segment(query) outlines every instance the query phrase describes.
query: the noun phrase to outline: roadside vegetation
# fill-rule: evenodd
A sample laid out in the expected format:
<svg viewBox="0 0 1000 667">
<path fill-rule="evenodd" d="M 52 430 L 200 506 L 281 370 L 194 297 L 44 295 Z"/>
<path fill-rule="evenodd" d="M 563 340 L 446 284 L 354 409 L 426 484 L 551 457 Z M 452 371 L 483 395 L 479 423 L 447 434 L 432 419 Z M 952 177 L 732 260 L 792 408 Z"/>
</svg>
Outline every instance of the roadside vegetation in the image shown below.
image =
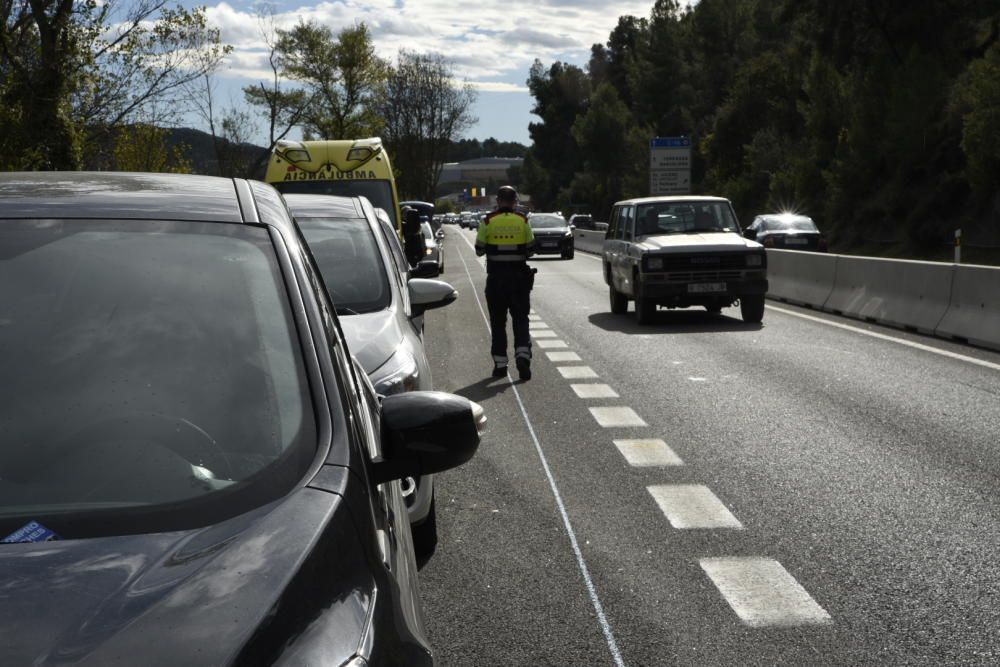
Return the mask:
<svg viewBox="0 0 1000 667">
<path fill-rule="evenodd" d="M 525 188 L 542 209 L 585 210 L 604 220 L 615 200 L 648 193 L 648 140 L 655 136 L 690 136 L 694 145 L 692 179 L 695 192 L 728 196 L 746 223 L 757 213 L 793 210 L 811 215 L 830 237 L 833 250 L 941 259 L 950 257 L 954 230 L 963 227 L 967 260 L 1000 262 L 1000 11 L 995 0 L 948 2 L 889 0 L 702 0 L 689 9 L 674 0 L 658 0 L 649 17 L 622 16 L 604 44 L 594 45 L 588 66 L 536 62 L 527 79 L 540 121 L 530 126 L 531 144 L 522 173 Z"/>
</svg>

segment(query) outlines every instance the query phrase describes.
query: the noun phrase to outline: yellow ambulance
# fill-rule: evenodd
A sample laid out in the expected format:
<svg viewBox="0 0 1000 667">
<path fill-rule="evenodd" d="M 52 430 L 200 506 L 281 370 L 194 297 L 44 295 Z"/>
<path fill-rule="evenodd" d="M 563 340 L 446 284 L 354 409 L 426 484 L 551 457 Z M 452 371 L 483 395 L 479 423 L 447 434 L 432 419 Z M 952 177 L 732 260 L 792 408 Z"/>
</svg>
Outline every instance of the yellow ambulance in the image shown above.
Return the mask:
<svg viewBox="0 0 1000 667">
<path fill-rule="evenodd" d="M 375 207 L 385 209 L 399 233 L 401 230 L 399 203 L 391 163 L 379 137 L 354 140 L 279 141 L 272 152 L 265 179 L 282 193 L 320 194 L 344 196 L 366 196 Z"/>
</svg>

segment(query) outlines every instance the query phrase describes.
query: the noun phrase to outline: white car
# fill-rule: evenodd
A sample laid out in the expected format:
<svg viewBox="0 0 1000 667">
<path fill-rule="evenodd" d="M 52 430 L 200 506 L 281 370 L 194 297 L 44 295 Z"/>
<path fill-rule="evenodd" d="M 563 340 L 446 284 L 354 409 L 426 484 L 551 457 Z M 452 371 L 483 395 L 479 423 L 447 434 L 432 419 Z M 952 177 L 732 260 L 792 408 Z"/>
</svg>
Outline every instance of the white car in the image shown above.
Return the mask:
<svg viewBox="0 0 1000 667">
<path fill-rule="evenodd" d="M 337 312 L 349 348 L 369 377 L 377 393 L 384 396 L 415 390 L 433 390 L 431 370 L 423 344 L 423 314 L 426 310 L 447 305 L 457 298 L 457 292 L 448 283 L 414 277 L 390 219 L 363 197 L 289 194 L 285 199 L 309 246 Z M 417 557 L 423 561 L 432 554 L 437 543 L 433 475 L 425 475 L 418 479 L 406 478 L 403 483 Z M 436 271 L 436 264 L 418 266 Z"/>
</svg>

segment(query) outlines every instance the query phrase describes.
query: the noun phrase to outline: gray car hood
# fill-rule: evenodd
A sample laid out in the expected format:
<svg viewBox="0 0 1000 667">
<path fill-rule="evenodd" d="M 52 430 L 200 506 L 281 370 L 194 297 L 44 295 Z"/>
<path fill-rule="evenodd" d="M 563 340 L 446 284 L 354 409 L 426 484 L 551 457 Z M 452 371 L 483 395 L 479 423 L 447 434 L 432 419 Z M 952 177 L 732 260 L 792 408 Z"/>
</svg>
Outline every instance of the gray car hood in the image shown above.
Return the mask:
<svg viewBox="0 0 1000 667">
<path fill-rule="evenodd" d="M 643 250 L 648 251 L 672 253 L 677 252 L 688 252 L 695 249 L 700 252 L 711 251 L 733 251 L 762 248 L 760 244 L 748 240 L 736 233 L 722 233 L 703 233 L 660 235 L 647 236 L 637 245 Z"/>
<path fill-rule="evenodd" d="M 381 311 L 352 315 L 340 315 L 339 320 L 351 354 L 356 357 L 366 373 L 370 374 L 385 363 L 402 342 L 403 334 L 399 326 L 399 315 L 391 308 Z"/>
</svg>

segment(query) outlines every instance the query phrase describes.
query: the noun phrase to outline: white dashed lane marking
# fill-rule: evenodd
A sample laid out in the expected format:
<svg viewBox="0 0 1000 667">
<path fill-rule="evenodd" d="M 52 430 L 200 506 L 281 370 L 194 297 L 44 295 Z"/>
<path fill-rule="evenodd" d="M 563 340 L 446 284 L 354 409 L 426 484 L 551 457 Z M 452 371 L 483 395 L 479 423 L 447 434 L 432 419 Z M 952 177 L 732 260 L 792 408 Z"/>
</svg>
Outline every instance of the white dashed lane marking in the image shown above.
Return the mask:
<svg viewBox="0 0 1000 667">
<path fill-rule="evenodd" d="M 529 330 L 538 330 L 549 329 L 549 327 L 546 323 L 539 321 L 529 321 Z"/>
<path fill-rule="evenodd" d="M 610 398 L 618 398 L 619 394 L 612 389 L 608 384 L 595 384 L 571 384 L 571 388 L 576 393 L 579 398 L 587 399 Z"/>
<path fill-rule="evenodd" d="M 678 455 L 661 439 L 618 439 L 613 441 L 616 446 L 630 465 L 637 467 L 668 466 L 679 466 L 684 464 Z"/>
<path fill-rule="evenodd" d="M 546 349 L 559 348 L 567 348 L 567 344 L 563 341 L 559 339 L 547 339 L 543 340 L 538 340 L 534 343 L 540 348 Z"/>
<path fill-rule="evenodd" d="M 550 329 L 540 330 L 530 330 L 530 334 L 532 338 L 556 338 L 556 333 Z"/>
<path fill-rule="evenodd" d="M 540 316 L 532 314 L 529 314 L 528 317 L 529 321 L 539 321 L 541 320 Z"/>
<path fill-rule="evenodd" d="M 672 526 L 677 529 L 709 529 L 726 528 L 743 529 L 742 525 L 735 517 L 707 486 L 694 484 L 686 485 L 657 485 L 646 487 Z"/>
<path fill-rule="evenodd" d="M 779 626 L 785 627 L 812 624 L 823 624 L 832 622 L 830 615 L 819 605 L 781 564 L 773 559 L 750 557 L 703 558 L 698 562 L 733 610 L 745 624 L 754 627 Z"/>
<path fill-rule="evenodd" d="M 580 379 L 597 378 L 598 376 L 595 371 L 588 366 L 561 366 L 556 368 L 564 379 Z"/>
<path fill-rule="evenodd" d="M 549 360 L 555 362 L 560 362 L 581 361 L 580 357 L 576 352 L 570 351 L 551 351 L 546 353 Z"/>
<path fill-rule="evenodd" d="M 644 427 L 649 425 L 637 415 L 634 410 L 628 407 L 591 407 L 590 411 L 600 426 L 607 428 L 616 427 Z"/>
</svg>

